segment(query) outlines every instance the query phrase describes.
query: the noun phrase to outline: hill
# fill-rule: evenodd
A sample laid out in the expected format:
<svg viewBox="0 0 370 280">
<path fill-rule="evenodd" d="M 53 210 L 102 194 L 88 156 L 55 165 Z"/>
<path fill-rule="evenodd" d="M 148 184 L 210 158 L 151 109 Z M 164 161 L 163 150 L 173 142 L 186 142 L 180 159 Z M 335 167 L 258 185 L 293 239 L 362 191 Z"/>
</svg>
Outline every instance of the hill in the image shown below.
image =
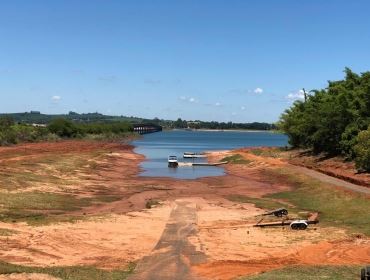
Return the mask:
<svg viewBox="0 0 370 280">
<path fill-rule="evenodd" d="M 0 114 L 0 117 L 10 117 L 15 121 L 13 122 L 28 124 L 47 124 L 56 119 L 63 118 L 78 123 L 96 123 L 123 122 L 121 121 L 132 123 L 152 123 L 161 126 L 166 129 L 178 128 L 179 129 L 183 128 L 200 129 L 238 129 L 261 130 L 269 130 L 276 129 L 274 124 L 262 122 L 242 123 L 207 121 L 199 121 L 201 120 L 189 121 L 183 120 L 179 118 L 175 121 L 171 120 L 165 120 L 156 118 L 152 119 L 138 118 L 140 117 L 116 116 L 105 115 L 98 113 L 87 113 L 79 114 L 75 112 L 70 112 L 67 114 L 59 114 L 55 115 L 47 114 L 43 114 L 38 111 L 33 111 L 29 112 L 17 113 Z"/>
</svg>

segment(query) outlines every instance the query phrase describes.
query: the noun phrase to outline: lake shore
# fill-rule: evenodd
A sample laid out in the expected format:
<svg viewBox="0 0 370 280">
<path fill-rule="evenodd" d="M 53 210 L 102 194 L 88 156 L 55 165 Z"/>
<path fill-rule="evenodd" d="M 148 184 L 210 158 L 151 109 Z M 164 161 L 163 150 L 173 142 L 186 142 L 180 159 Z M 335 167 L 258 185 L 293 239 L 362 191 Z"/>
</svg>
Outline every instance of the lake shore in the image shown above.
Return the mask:
<svg viewBox="0 0 370 280">
<path fill-rule="evenodd" d="M 144 156 L 135 153 L 131 145 L 91 141 L 61 141 L 63 142 L 26 144 L 0 149 L 0 182 L 4 188 L 1 193 L 2 202 L 0 229 L 1 261 L 27 267 L 51 267 L 91 266 L 108 271 L 124 269 L 132 262 L 140 264 L 149 257 L 153 260 L 175 256 L 178 249 L 191 261 L 182 264 L 192 274 L 208 279 L 230 279 L 295 265 L 358 265 L 370 262 L 370 241 L 365 229 L 355 223 L 346 225 L 345 217 L 339 216 L 342 225 L 330 222 L 330 217 L 323 218 L 320 224 L 306 231 L 298 232 L 282 228 L 260 229 L 252 227 L 266 210 L 283 206 L 288 208 L 292 217 L 301 217 L 304 206 L 298 200 L 274 197 L 279 194 L 288 192 L 306 197 L 305 189 L 301 191 L 295 180 L 303 180 L 315 187 L 318 183 L 303 175 L 288 175 L 290 165 L 283 159 L 254 154 L 248 149 L 210 152 L 209 161 L 218 161 L 225 157 L 241 153 L 244 161 L 225 165 L 226 175 L 189 180 L 159 177 L 138 177 Z M 167 243 L 172 236 L 168 235 L 166 229 L 172 225 L 192 228 L 181 240 L 187 240 L 185 252 L 178 244 Z M 346 210 L 366 202 L 366 198 L 335 190 L 337 198 L 346 201 Z M 312 201 L 319 201 L 320 197 L 312 188 Z M 322 194 L 333 187 L 319 184 Z M 170 245 L 165 249 L 160 247 L 161 241 Z M 326 213 L 327 209 L 313 209 Z M 151 263 L 148 259 L 148 272 Z"/>
<path fill-rule="evenodd" d="M 240 129 L 170 129 L 176 131 L 192 131 L 209 132 L 263 132 L 261 133 L 266 132 L 276 133 L 276 131 L 272 130 L 258 130 Z"/>
</svg>

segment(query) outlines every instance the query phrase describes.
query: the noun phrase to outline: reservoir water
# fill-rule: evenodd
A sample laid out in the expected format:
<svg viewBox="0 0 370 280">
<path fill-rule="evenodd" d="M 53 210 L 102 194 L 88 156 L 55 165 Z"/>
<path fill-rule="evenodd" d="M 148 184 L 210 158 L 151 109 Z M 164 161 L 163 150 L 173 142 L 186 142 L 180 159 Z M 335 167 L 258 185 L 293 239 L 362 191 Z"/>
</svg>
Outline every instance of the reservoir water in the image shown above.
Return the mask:
<svg viewBox="0 0 370 280">
<path fill-rule="evenodd" d="M 178 157 L 179 162 L 193 162 L 193 159 L 183 159 L 183 152 L 200 152 L 220 150 L 227 150 L 245 147 L 272 146 L 286 146 L 288 142 L 287 136 L 282 134 L 267 132 L 231 131 L 198 131 L 173 130 L 143 135 L 141 139 L 132 142 L 135 147 L 135 152 L 144 155 L 147 159 L 140 165 L 143 170 L 140 176 L 161 177 L 170 177 L 184 179 L 192 179 L 211 176 L 219 176 L 224 174 L 224 169 L 221 167 L 191 167 L 167 168 L 167 159 L 169 155 L 174 155 Z M 204 159 L 194 159 L 199 162 L 207 161 Z"/>
</svg>

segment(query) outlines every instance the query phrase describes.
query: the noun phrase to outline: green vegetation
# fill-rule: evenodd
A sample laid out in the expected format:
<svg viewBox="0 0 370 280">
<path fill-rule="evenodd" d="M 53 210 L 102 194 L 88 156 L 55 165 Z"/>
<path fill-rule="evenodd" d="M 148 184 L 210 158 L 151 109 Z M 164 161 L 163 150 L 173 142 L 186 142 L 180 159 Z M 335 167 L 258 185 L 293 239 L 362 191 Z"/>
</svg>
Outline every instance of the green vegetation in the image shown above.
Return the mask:
<svg viewBox="0 0 370 280">
<path fill-rule="evenodd" d="M 132 125 L 126 122 L 99 123 L 75 123 L 69 120 L 63 119 L 54 119 L 47 127 L 50 132 L 53 133 L 62 138 L 68 138 L 83 137 L 87 135 L 124 135 L 129 132 L 133 131 Z"/>
<path fill-rule="evenodd" d="M 360 194 L 351 193 L 347 193 L 341 190 L 338 190 L 319 181 L 303 175 L 296 174 L 286 169 L 279 169 L 273 170 L 269 169 L 264 171 L 264 176 L 269 180 L 274 181 L 278 178 L 279 182 L 283 182 L 294 188 L 293 191 L 289 191 L 272 194 L 265 196 L 264 198 L 284 200 L 296 206 L 298 210 L 315 211 L 320 212 L 320 223 L 332 226 L 344 226 L 354 232 L 370 235 L 370 228 L 368 223 L 370 216 L 370 206 L 369 199 Z"/>
<path fill-rule="evenodd" d="M 354 149 L 356 156 L 355 160 L 357 168 L 361 170 L 361 169 L 369 171 L 370 169 L 370 126 L 368 129 L 359 133 L 357 137 L 357 143 L 354 147 Z"/>
<path fill-rule="evenodd" d="M 29 125 L 21 124 L 16 124 L 9 118 L 5 117 L 0 119 L 0 145 L 6 145 L 15 144 L 21 142 L 33 142 L 43 140 L 47 140 L 53 137 L 52 136 L 47 129 L 43 127 L 34 127 Z"/>
<path fill-rule="evenodd" d="M 72 121 L 75 123 L 101 123 L 124 122 L 132 124 L 135 123 L 150 123 L 161 126 L 167 129 L 177 128 L 178 129 L 184 128 L 201 129 L 237 129 L 260 130 L 272 130 L 276 129 L 276 125 L 268 123 L 261 123 L 257 122 L 249 123 L 216 122 L 214 121 L 210 122 L 200 121 L 201 120 L 189 121 L 183 120 L 179 118 L 175 121 L 171 120 L 165 120 L 156 118 L 152 119 L 147 119 L 135 117 L 117 116 L 110 116 L 97 113 L 80 114 L 73 112 L 69 112 L 68 114 L 54 115 L 50 115 L 42 114 L 37 111 L 31 111 L 31 112 L 7 114 L 0 114 L 0 118 L 6 116 L 11 117 L 15 122 L 25 124 L 31 124 L 35 123 L 40 124 L 47 124 L 56 119 L 64 119 Z"/>
<path fill-rule="evenodd" d="M 9 117 L 13 119 L 16 123 L 31 124 L 35 123 L 40 124 L 47 124 L 56 119 L 66 119 L 72 121 L 76 123 L 98 123 L 121 122 L 137 123 L 146 122 L 150 121 L 145 119 L 135 117 L 115 116 L 109 116 L 98 113 L 93 113 L 79 114 L 74 112 L 70 112 L 66 114 L 53 115 L 43 114 L 37 111 L 32 111 L 30 112 L 18 113 L 4 114 L 0 114 L 0 118 L 3 117 Z"/>
<path fill-rule="evenodd" d="M 133 132 L 133 128 L 131 124 L 127 122 L 92 123 L 77 123 L 68 119 L 58 118 L 54 119 L 46 126 L 37 126 L 21 123 L 16 123 L 9 117 L 5 116 L 0 118 L 0 145 L 9 145 L 24 142 L 33 142 L 45 140 L 54 140 L 62 138 L 82 138 L 105 139 L 123 138 L 128 134 Z"/>
<path fill-rule="evenodd" d="M 289 137 L 290 144 L 294 147 L 308 148 L 312 149 L 314 153 L 319 153 L 323 152 L 330 156 L 343 155 L 349 159 L 355 159 L 359 168 L 370 172 L 370 166 L 367 147 L 369 137 L 359 132 L 367 130 L 370 124 L 370 72 L 366 72 L 359 75 L 346 68 L 345 70 L 346 76 L 344 80 L 339 81 L 329 82 L 328 88 L 320 90 L 313 91 L 313 94 L 308 96 L 306 101 L 296 101 L 290 109 L 286 110 L 282 115 L 278 125 Z M 357 143 L 360 145 L 355 148 Z"/>
<path fill-rule="evenodd" d="M 221 161 L 226 161 L 233 164 L 246 164 L 251 163 L 251 161 L 246 159 L 241 155 L 240 154 L 237 154 L 229 156 L 223 158 Z"/>
<path fill-rule="evenodd" d="M 322 279 L 329 280 L 348 280 L 359 279 L 361 266 L 291 266 L 280 269 L 274 270 L 267 272 L 254 276 L 243 277 L 239 280 L 272 280 L 270 279 L 279 280 L 289 280 L 293 279 L 308 280 L 318 280 Z"/>
<path fill-rule="evenodd" d="M 201 120 L 189 121 L 183 120 L 180 118 L 175 121 L 160 121 L 160 124 L 164 126 L 164 127 L 182 129 L 180 128 L 203 129 L 215 129 L 219 130 L 230 129 L 234 129 L 257 130 L 272 130 L 277 128 L 274 124 L 254 122 L 252 123 L 248 123 L 218 122 L 214 121 L 210 122 L 200 121 Z"/>
<path fill-rule="evenodd" d="M 241 195 L 229 195 L 226 199 L 241 203 L 250 203 L 254 204 L 259 208 L 270 210 L 283 207 L 287 208 L 297 214 L 301 211 L 320 212 L 320 223 L 329 226 L 343 226 L 354 233 L 360 233 L 370 236 L 370 228 L 368 222 L 370 218 L 370 206 L 369 199 L 360 194 L 346 192 L 332 187 L 320 181 L 304 175 L 294 173 L 289 170 L 284 168 L 279 169 L 265 169 L 263 172 L 263 178 L 267 181 L 273 183 L 277 181 L 292 187 L 293 190 L 266 195 L 261 198 L 254 198 Z"/>
<path fill-rule="evenodd" d="M 281 157 L 281 154 L 284 150 L 285 152 L 287 148 L 272 148 L 266 149 L 256 148 L 252 148 L 254 149 L 250 149 L 250 153 L 251 153 L 258 156 L 270 157 L 277 158 Z"/>
<path fill-rule="evenodd" d="M 126 269 L 118 269 L 109 271 L 95 268 L 90 266 L 82 266 L 60 267 L 47 267 L 43 268 L 39 267 L 32 267 L 17 265 L 12 264 L 0 261 L 0 275 L 3 275 L 15 273 L 36 273 L 47 274 L 65 280 L 98 280 L 102 279 L 107 280 L 121 280 L 125 279 L 133 272 L 135 268 L 135 264 L 131 263 L 128 265 Z"/>
</svg>

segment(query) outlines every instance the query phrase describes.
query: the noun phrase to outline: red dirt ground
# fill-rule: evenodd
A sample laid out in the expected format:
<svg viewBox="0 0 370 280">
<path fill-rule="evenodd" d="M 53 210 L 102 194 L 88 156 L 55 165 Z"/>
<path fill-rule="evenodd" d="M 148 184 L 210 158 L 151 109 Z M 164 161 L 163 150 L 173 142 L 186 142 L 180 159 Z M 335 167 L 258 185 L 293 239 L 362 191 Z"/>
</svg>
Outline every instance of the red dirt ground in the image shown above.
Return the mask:
<svg viewBox="0 0 370 280">
<path fill-rule="evenodd" d="M 367 237 L 353 238 L 342 229 L 317 226 L 313 229 L 298 233 L 279 228 L 263 230 L 251 227 L 256 221 L 255 216 L 264 212 L 252 204 L 232 202 L 226 198 L 230 195 L 240 195 L 259 198 L 265 194 L 289 190 L 289 186 L 282 182 L 266 180 L 261 170 L 287 165 L 287 161 L 276 158 L 266 158 L 250 154 L 246 149 L 238 151 L 254 162 L 250 164 L 226 165 L 227 175 L 193 180 L 179 180 L 168 178 L 156 178 L 138 177 L 139 163 L 145 158 L 134 153 L 132 147 L 124 144 L 81 141 L 61 141 L 63 142 L 29 144 L 0 148 L 0 169 L 20 161 L 36 163 L 44 157 L 57 155 L 59 159 L 99 154 L 94 159 L 96 166 L 93 170 L 78 170 L 68 176 L 76 183 L 61 187 L 51 183 L 43 186 L 42 191 L 62 193 L 66 191 L 82 197 L 106 196 L 113 195 L 120 198 L 115 201 L 96 204 L 65 215 L 82 215 L 87 218 L 75 223 L 63 223 L 34 227 L 19 223 L 0 223 L 0 229 L 11 229 L 17 232 L 9 236 L 0 236 L 0 260 L 26 265 L 44 266 L 65 265 L 93 265 L 107 269 L 123 267 L 127 262 L 137 261 L 150 254 L 160 238 L 168 220 L 169 215 L 179 198 L 195 205 L 197 233 L 188 240 L 207 257 L 207 261 L 191 266 L 194 272 L 209 279 L 232 279 L 238 276 L 256 273 L 292 264 L 362 264 L 370 261 L 370 241 Z M 209 161 L 217 161 L 230 154 L 229 152 L 216 152 L 209 155 Z M 145 209 L 148 200 L 159 200 L 162 204 L 152 209 Z"/>
</svg>

